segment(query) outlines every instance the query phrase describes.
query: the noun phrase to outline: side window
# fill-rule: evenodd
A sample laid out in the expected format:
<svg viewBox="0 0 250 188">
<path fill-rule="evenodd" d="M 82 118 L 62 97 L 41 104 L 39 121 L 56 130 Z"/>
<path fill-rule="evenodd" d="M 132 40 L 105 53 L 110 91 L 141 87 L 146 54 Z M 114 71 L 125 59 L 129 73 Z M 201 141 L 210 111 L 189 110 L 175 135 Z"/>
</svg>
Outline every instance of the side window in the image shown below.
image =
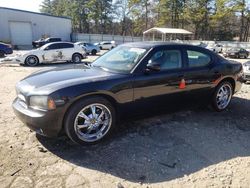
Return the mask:
<svg viewBox="0 0 250 188">
<path fill-rule="evenodd" d="M 47 49 L 49 50 L 60 49 L 60 48 L 59 44 L 52 44 L 48 46 Z"/>
<path fill-rule="evenodd" d="M 73 44 L 67 43 L 59 43 L 60 49 L 69 48 L 73 48 L 74 47 Z"/>
<path fill-rule="evenodd" d="M 189 50 L 187 51 L 189 63 L 189 67 L 202 67 L 208 65 L 211 61 L 211 57 L 208 55 L 201 52 Z"/>
<path fill-rule="evenodd" d="M 149 61 L 150 62 L 155 63 L 160 65 L 162 71 L 163 70 L 168 70 L 181 68 L 182 66 L 181 52 L 178 50 L 163 50 L 156 52 L 151 58 Z"/>
</svg>

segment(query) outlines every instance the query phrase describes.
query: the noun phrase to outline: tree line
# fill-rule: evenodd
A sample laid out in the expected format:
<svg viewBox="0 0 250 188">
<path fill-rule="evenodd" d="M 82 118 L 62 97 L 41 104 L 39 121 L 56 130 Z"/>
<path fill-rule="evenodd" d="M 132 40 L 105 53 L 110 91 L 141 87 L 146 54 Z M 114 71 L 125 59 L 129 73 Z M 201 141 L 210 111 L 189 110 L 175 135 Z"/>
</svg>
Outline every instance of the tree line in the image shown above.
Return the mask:
<svg viewBox="0 0 250 188">
<path fill-rule="evenodd" d="M 237 37 L 239 41 L 248 41 L 250 24 L 250 9 L 246 0 L 44 0 L 41 5 L 41 12 L 59 16 L 66 16 L 71 17 L 74 32 L 86 33 L 117 34 L 121 35 L 142 36 L 142 32 L 152 27 L 160 27 L 183 28 L 188 30 L 194 33 L 193 39 L 210 40 L 232 40 Z"/>
</svg>

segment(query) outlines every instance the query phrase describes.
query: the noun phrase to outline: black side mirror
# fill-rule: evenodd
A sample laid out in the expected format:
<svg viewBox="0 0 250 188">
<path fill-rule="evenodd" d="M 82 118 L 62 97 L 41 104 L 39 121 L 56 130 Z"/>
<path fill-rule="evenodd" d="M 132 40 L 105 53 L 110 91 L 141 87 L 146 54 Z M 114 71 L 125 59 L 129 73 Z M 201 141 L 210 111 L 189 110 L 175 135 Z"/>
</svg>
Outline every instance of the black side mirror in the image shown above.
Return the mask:
<svg viewBox="0 0 250 188">
<path fill-rule="evenodd" d="M 49 50 L 49 47 L 47 47 L 44 49 L 45 51 Z"/>
<path fill-rule="evenodd" d="M 160 69 L 160 64 L 155 62 L 152 62 L 151 59 L 147 65 L 147 71 L 156 71 L 156 72 L 160 71 L 161 67 Z"/>
</svg>

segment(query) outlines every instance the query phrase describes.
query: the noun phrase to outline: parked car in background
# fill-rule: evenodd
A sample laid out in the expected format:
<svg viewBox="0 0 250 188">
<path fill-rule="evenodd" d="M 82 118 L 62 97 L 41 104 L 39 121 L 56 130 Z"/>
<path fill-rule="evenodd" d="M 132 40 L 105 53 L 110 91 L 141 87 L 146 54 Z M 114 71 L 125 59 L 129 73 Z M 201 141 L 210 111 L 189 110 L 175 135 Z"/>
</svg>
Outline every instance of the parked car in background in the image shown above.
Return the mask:
<svg viewBox="0 0 250 188">
<path fill-rule="evenodd" d="M 137 113 L 141 113 L 147 109 L 165 107 L 169 107 L 169 102 L 179 103 L 181 99 L 191 95 L 192 97 L 210 101 L 216 111 L 224 111 L 229 105 L 232 97 L 234 93 L 240 90 L 242 78 L 242 65 L 239 63 L 234 63 L 204 48 L 191 45 L 157 42 L 142 42 L 138 43 L 130 43 L 121 45 L 103 55 L 90 65 L 83 64 L 69 68 L 57 68 L 50 70 L 41 71 L 29 76 L 16 84 L 17 97 L 12 104 L 16 115 L 30 128 L 40 134 L 53 137 L 65 132 L 72 141 L 81 144 L 95 143 L 110 135 L 116 126 L 118 118 L 128 114 L 133 115 Z"/>
<path fill-rule="evenodd" d="M 243 64 L 243 78 L 244 82 L 250 81 L 250 61 L 246 62 Z"/>
<path fill-rule="evenodd" d="M 13 53 L 12 46 L 8 44 L 2 43 L 0 41 L 0 57 L 4 57 L 4 55 L 11 54 Z"/>
<path fill-rule="evenodd" d="M 99 46 L 92 43 L 82 42 L 76 42 L 75 44 L 79 45 L 85 49 L 86 53 L 90 54 L 91 53 L 93 55 L 95 55 L 100 52 L 100 48 Z"/>
<path fill-rule="evenodd" d="M 223 45 L 217 44 L 209 44 L 204 48 L 206 48 L 214 52 L 218 53 L 222 53 L 223 51 Z"/>
<path fill-rule="evenodd" d="M 101 50 L 108 50 L 112 49 L 116 47 L 115 41 L 104 41 L 96 44 L 100 45 L 99 46 Z"/>
<path fill-rule="evenodd" d="M 246 58 L 244 59 L 248 58 L 249 54 L 249 52 L 243 48 L 239 48 L 235 47 L 237 48 L 232 48 L 223 53 L 224 57 L 237 58 Z"/>
<path fill-rule="evenodd" d="M 36 41 L 34 41 L 33 40 L 32 45 L 34 48 L 38 48 L 48 43 L 54 42 L 58 42 L 62 41 L 61 38 L 48 38 L 44 39 L 42 38 Z"/>
<path fill-rule="evenodd" d="M 86 53 L 84 49 L 78 45 L 68 42 L 52 42 L 54 43 L 50 43 L 46 44 L 40 48 L 33 50 L 30 51 L 24 54 L 20 55 L 17 56 L 16 61 L 20 63 L 21 64 L 25 64 L 29 66 L 36 66 L 40 63 L 45 63 L 60 62 L 71 61 L 77 63 L 81 62 L 81 58 L 82 59 L 86 57 Z"/>
</svg>

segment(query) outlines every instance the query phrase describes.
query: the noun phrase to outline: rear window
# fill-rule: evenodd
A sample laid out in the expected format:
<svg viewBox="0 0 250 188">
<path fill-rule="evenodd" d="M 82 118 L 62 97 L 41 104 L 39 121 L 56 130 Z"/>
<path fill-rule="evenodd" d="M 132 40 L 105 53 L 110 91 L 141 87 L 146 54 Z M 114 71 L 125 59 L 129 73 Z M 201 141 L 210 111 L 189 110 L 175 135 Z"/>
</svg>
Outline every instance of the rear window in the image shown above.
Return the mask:
<svg viewBox="0 0 250 188">
<path fill-rule="evenodd" d="M 201 52 L 190 50 L 188 50 L 187 53 L 188 55 L 189 67 L 200 67 L 207 66 L 211 61 L 211 57 L 207 54 Z"/>
</svg>

